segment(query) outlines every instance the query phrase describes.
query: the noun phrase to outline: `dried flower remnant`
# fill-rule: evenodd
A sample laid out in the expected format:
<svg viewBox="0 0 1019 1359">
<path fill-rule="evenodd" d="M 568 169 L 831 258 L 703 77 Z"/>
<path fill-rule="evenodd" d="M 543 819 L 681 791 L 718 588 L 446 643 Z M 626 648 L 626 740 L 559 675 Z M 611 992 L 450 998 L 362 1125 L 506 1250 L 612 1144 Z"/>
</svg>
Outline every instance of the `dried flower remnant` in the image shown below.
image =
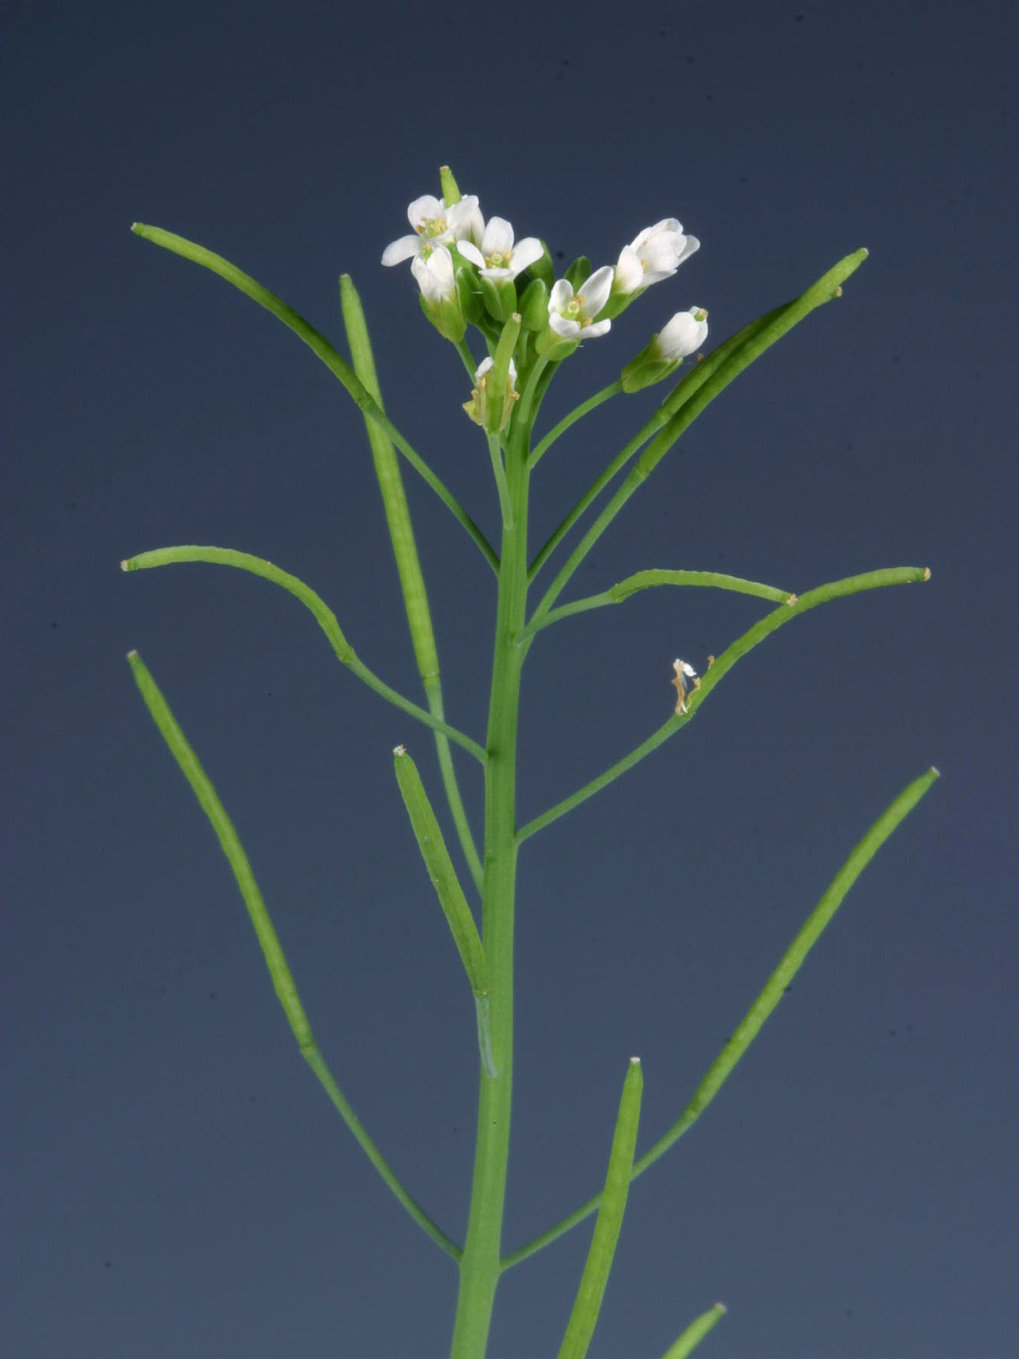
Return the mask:
<svg viewBox="0 0 1019 1359">
<path fill-rule="evenodd" d="M 677 691 L 677 700 L 674 712 L 678 715 L 687 713 L 686 699 L 688 691 L 686 680 L 690 679 L 694 681 L 693 688 L 698 687 L 699 683 L 695 669 L 686 662 L 678 658 L 673 663 L 675 675 L 671 682 Z"/>
</svg>

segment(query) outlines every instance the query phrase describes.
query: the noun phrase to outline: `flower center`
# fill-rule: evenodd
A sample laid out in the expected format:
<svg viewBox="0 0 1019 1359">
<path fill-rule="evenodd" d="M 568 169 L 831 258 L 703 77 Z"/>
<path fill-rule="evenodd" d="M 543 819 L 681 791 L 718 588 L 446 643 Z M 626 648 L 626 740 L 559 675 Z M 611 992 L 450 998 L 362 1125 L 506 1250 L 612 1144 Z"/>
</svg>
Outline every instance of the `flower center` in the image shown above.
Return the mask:
<svg viewBox="0 0 1019 1359">
<path fill-rule="evenodd" d="M 416 228 L 417 232 L 426 239 L 431 239 L 444 233 L 447 229 L 448 224 L 445 215 L 429 218 L 425 217 L 421 219 Z"/>
</svg>

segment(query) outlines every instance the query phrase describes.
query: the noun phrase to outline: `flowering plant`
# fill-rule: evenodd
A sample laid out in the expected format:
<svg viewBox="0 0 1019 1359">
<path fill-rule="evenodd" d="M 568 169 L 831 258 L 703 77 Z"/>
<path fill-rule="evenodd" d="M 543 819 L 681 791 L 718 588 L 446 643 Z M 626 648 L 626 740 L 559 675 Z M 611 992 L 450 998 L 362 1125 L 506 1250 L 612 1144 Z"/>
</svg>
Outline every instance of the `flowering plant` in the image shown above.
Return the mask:
<svg viewBox="0 0 1019 1359">
<path fill-rule="evenodd" d="M 233 566 L 284 588 L 312 612 L 341 664 L 404 715 L 431 731 L 460 863 L 455 862 L 415 762 L 403 742 L 393 751 L 395 783 L 473 994 L 478 1056 L 478 1120 L 470 1208 L 463 1239 L 447 1233 L 415 1201 L 356 1116 L 320 1052 L 254 874 L 225 809 L 148 669 L 134 651 L 128 659 L 148 709 L 213 826 L 238 883 L 275 989 L 300 1050 L 373 1167 L 416 1223 L 457 1266 L 459 1280 L 450 1359 L 484 1359 L 499 1278 L 594 1213 L 590 1248 L 559 1350 L 560 1359 L 583 1359 L 598 1319 L 631 1183 L 692 1127 L 739 1062 L 863 868 L 938 777 L 933 768 L 906 786 L 856 845 L 675 1121 L 638 1156 L 637 1142 L 643 1075 L 636 1057 L 625 1073 L 603 1188 L 532 1241 L 505 1250 L 503 1224 L 512 1104 L 514 1009 L 513 955 L 516 866 L 524 843 L 683 731 L 734 666 L 769 635 L 813 607 L 860 591 L 927 579 L 925 567 L 873 570 L 796 594 L 774 586 L 715 572 L 672 566 L 641 571 L 596 594 L 561 604 L 562 593 L 604 532 L 694 421 L 731 381 L 810 312 L 834 298 L 867 255 L 862 249 L 844 258 L 799 296 L 739 330 L 703 357 L 708 314 L 697 305 L 675 313 L 612 382 L 536 438 L 541 403 L 559 367 L 586 342 L 608 335 L 615 317 L 654 286 L 672 277 L 700 246 L 673 217 L 661 220 L 623 246 L 614 267 L 577 259 L 558 278 L 547 246 L 535 236 L 517 241 L 509 220 L 483 217 L 477 196 L 462 196 L 449 169 L 442 168 L 442 197 L 420 196 L 407 209 L 413 233 L 392 241 L 381 257 L 387 267 L 409 260 L 425 316 L 457 350 L 472 387 L 463 409 L 485 433 L 498 505 L 498 547 L 385 414 L 361 302 L 349 276 L 341 277 L 342 312 L 352 361 L 285 303 L 222 257 L 159 228 L 135 224 L 135 233 L 220 275 L 284 322 L 329 367 L 362 412 L 382 493 L 425 705 L 387 684 L 360 658 L 325 601 L 303 581 L 261 558 L 223 547 L 181 546 L 143 552 L 121 563 L 128 572 L 188 561 Z M 516 801 L 518 709 L 523 668 L 538 633 L 573 615 L 622 602 L 646 588 L 706 588 L 741 592 L 771 603 L 771 610 L 716 658 L 672 662 L 675 703 L 647 739 L 568 797 L 520 825 Z M 471 539 L 498 586 L 487 732 L 478 740 L 447 720 L 430 609 L 402 479 L 400 457 L 421 477 Z M 698 356 L 535 552 L 529 542 L 528 513 L 533 470 L 565 431 L 604 402 L 671 379 L 694 354 Z M 454 748 L 483 771 L 482 836 L 479 843 L 462 795 Z M 688 1355 L 725 1312 L 715 1303 L 682 1330 L 665 1359 Z M 553 554 L 570 541 L 572 548 L 535 603 L 531 591 Z M 618 485 L 579 536 L 573 530 L 612 482 Z"/>
</svg>

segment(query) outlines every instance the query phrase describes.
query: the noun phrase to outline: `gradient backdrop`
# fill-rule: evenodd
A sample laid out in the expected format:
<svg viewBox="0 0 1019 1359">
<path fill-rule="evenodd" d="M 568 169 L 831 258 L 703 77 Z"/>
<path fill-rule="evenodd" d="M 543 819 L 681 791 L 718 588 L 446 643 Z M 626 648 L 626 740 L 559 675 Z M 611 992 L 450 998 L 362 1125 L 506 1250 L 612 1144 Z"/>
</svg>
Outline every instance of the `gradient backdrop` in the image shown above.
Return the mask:
<svg viewBox="0 0 1019 1359">
<path fill-rule="evenodd" d="M 677 308 L 708 307 L 714 344 L 865 244 L 872 255 L 844 292 L 766 356 L 699 421 L 589 558 L 571 599 L 650 566 L 716 568 L 798 590 L 879 565 L 930 564 L 931 583 L 838 601 L 782 631 L 736 670 L 690 727 L 638 769 L 526 845 L 519 884 L 519 1073 L 506 1246 L 518 1246 L 599 1188 L 627 1056 L 640 1053 L 646 1076 L 642 1147 L 667 1127 L 849 849 L 894 794 L 933 762 L 945 776 L 864 877 L 744 1064 L 696 1129 L 635 1187 L 592 1359 L 657 1359 L 685 1323 L 720 1297 L 731 1312 L 702 1348 L 706 1359 L 1002 1359 L 1016 1351 L 1014 1194 L 1015 720 L 1015 11 L 1009 4 L 833 3 L 449 6 L 298 3 L 52 4 L 3 5 L 9 177 L 7 527 L 9 836 L 7 913 L 8 1301 L 4 1353 L 15 1359 L 433 1359 L 448 1348 L 456 1274 L 376 1179 L 298 1056 L 216 842 L 139 701 L 123 656 L 137 646 L 173 705 L 247 843 L 327 1061 L 398 1173 L 449 1232 L 463 1232 L 473 1138 L 475 1065 L 471 1000 L 397 798 L 389 750 L 405 741 L 437 788 L 430 737 L 339 669 L 309 615 L 288 595 L 238 572 L 195 566 L 124 577 L 119 558 L 154 546 L 207 541 L 264 555 L 320 589 L 370 666 L 417 695 L 399 595 L 360 416 L 327 371 L 277 322 L 212 276 L 130 235 L 133 219 L 159 224 L 226 254 L 340 341 L 336 276 L 348 270 L 362 291 L 390 413 L 491 533 L 497 524 L 486 451 L 459 408 L 468 393 L 456 354 L 423 322 L 408 267 L 383 271 L 378 258 L 445 161 L 484 208 L 564 253 L 609 263 L 641 227 L 673 213 L 703 242 L 701 252 L 568 363 L 545 403 L 549 422 L 605 383 Z M 523 700 L 521 818 L 529 820 L 644 739 L 670 712 L 672 657 L 705 663 L 768 607 L 745 597 L 654 591 L 550 630 L 531 653 Z M 454 520 L 407 474 L 454 722 L 483 731 L 493 582 Z M 504 1279 L 491 1359 L 555 1355 L 590 1234 L 587 1226 Z M 612 402 L 555 448 L 536 477 L 535 541 L 543 537 L 653 406 L 653 393 Z"/>
</svg>

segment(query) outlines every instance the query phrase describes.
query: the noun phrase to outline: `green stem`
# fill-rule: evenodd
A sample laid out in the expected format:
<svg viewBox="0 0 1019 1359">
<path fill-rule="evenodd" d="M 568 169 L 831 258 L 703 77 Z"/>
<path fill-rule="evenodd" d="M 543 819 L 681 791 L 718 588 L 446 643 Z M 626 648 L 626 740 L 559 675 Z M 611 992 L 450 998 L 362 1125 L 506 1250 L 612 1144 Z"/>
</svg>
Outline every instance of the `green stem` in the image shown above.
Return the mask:
<svg viewBox="0 0 1019 1359">
<path fill-rule="evenodd" d="M 471 383 L 474 383 L 476 371 L 478 365 L 477 361 L 474 357 L 466 339 L 456 342 L 455 347 L 460 357 Z"/>
<path fill-rule="evenodd" d="M 483 871 L 481 861 L 461 795 L 449 743 L 440 730 L 435 730 L 435 741 L 440 773 L 457 836 L 475 887 L 480 896 L 483 880 Z M 425 690 L 430 712 L 435 720 L 445 725 L 444 703 L 439 679 L 425 680 Z"/>
<path fill-rule="evenodd" d="M 836 598 L 844 597 L 869 589 L 919 582 L 930 578 L 929 568 L 903 567 L 876 570 L 829 583 L 801 596 L 789 595 L 785 603 L 762 619 L 728 647 L 703 676 L 698 686 L 687 693 L 685 714 L 673 714 L 643 742 L 593 780 L 522 827 L 517 835 L 520 843 L 585 801 L 634 766 L 660 746 L 695 716 L 704 701 L 733 665 L 772 633 L 805 611 Z M 552 615 L 546 615 L 539 625 L 531 624 L 522 634 L 531 638 L 536 628 L 545 624 Z"/>
<path fill-rule="evenodd" d="M 562 520 L 536 555 L 529 568 L 529 580 L 533 581 L 548 558 L 577 521 L 605 487 L 637 453 L 646 441 L 666 423 L 666 417 L 658 410 L 612 460 Z"/>
<path fill-rule="evenodd" d="M 383 698 L 434 731 L 440 732 L 470 752 L 484 765 L 485 753 L 477 743 L 463 733 L 413 703 L 376 676 L 358 657 L 342 632 L 335 615 L 318 594 L 297 577 L 252 554 L 211 546 L 182 545 L 143 552 L 119 563 L 125 572 L 173 564 L 197 562 L 226 565 L 245 570 L 282 587 L 306 605 L 319 623 L 340 662 Z"/>
<path fill-rule="evenodd" d="M 379 408 L 352 369 L 326 337 L 286 303 L 223 257 L 174 233 L 146 224 L 134 223 L 131 229 L 136 235 L 212 271 L 277 317 L 310 348 L 342 384 L 357 406 L 374 422 L 389 435 L 400 452 L 469 534 L 494 571 L 499 567 L 494 551 L 479 528 L 444 484 Z"/>
<path fill-rule="evenodd" d="M 940 772 L 933 767 L 904 788 L 860 840 L 794 938 L 761 991 L 700 1082 L 685 1110 L 672 1126 L 633 1166 L 634 1179 L 661 1157 L 689 1129 L 711 1103 L 785 993 L 852 886 L 880 848 L 936 782 Z M 599 1193 L 553 1227 L 505 1258 L 504 1269 L 521 1262 L 564 1234 L 595 1211 L 603 1198 Z"/>
<path fill-rule="evenodd" d="M 491 1046 L 498 1077 L 492 1078 L 481 1068 L 474 1170 L 467 1233 L 460 1265 L 460 1282 L 450 1359 L 484 1359 L 501 1264 L 501 1244 L 510 1130 L 513 1062 L 513 965 L 515 881 L 518 847 L 515 827 L 517 731 L 521 671 L 525 651 L 515 643 L 525 617 L 528 486 L 526 428 L 511 439 L 507 451 L 507 486 L 512 508 L 512 523 L 503 530 L 487 741 L 485 784 L 484 884 L 482 936 L 488 970 Z"/>
<path fill-rule="evenodd" d="M 622 381 L 617 380 L 580 404 L 557 423 L 532 451 L 529 457 L 529 466 L 532 470 L 554 442 L 582 417 L 622 391 Z"/>
<path fill-rule="evenodd" d="M 791 303 L 778 308 L 755 321 L 732 336 L 686 374 L 638 432 L 611 461 L 564 518 L 537 554 L 529 569 L 529 580 L 533 580 L 551 553 L 602 490 L 636 454 L 644 444 L 680 410 L 731 356 L 749 340 L 753 339 L 790 307 Z"/>
<path fill-rule="evenodd" d="M 531 622 L 536 624 L 544 617 L 588 553 L 635 492 L 646 480 L 687 429 L 726 386 L 813 310 L 841 295 L 841 285 L 867 258 L 867 250 L 861 249 L 843 259 L 818 280 L 799 298 L 775 310 L 740 333 L 743 338 L 730 349 L 722 345 L 726 358 L 715 366 L 710 358 L 705 362 L 703 374 L 694 369 L 664 405 L 672 414 L 574 550 L 539 603 Z"/>
<path fill-rule="evenodd" d="M 553 609 L 538 623 L 527 627 L 522 631 L 521 640 L 526 642 L 538 631 L 567 617 L 598 608 L 621 603 L 636 593 L 648 588 L 667 586 L 688 586 L 717 588 L 781 602 L 788 598 L 789 592 L 781 589 L 727 574 L 707 571 L 649 569 L 634 574 L 615 584 L 605 591 Z"/>
<path fill-rule="evenodd" d="M 504 529 L 513 526 L 513 510 L 504 466 L 502 449 L 498 435 L 489 433 L 487 437 L 490 459 L 499 499 L 501 520 Z"/>
<path fill-rule="evenodd" d="M 539 356 L 534 359 L 533 364 L 525 378 L 518 409 L 515 416 L 516 428 L 531 430 L 542 395 L 558 366 Z"/>
<path fill-rule="evenodd" d="M 438 654 L 424 579 L 399 466 L 390 435 L 365 415 L 365 424 L 394 554 L 417 664 L 431 715 L 442 723 L 445 717 Z M 341 308 L 356 375 L 382 412 L 384 405 L 365 316 L 357 290 L 348 275 L 340 278 Z M 447 736 L 435 730 L 434 737 L 445 792 L 462 850 L 476 886 L 480 889 L 481 865 L 462 800 Z"/>
<path fill-rule="evenodd" d="M 377 1172 L 408 1213 L 443 1250 L 457 1261 L 461 1250 L 437 1225 L 407 1191 L 379 1151 L 335 1081 L 316 1044 L 293 977 L 244 848 L 223 805 L 158 686 L 136 651 L 128 653 L 128 660 L 141 695 L 155 723 L 213 829 L 242 896 L 275 991 L 301 1053 L 321 1083 L 337 1111 Z"/>
</svg>

